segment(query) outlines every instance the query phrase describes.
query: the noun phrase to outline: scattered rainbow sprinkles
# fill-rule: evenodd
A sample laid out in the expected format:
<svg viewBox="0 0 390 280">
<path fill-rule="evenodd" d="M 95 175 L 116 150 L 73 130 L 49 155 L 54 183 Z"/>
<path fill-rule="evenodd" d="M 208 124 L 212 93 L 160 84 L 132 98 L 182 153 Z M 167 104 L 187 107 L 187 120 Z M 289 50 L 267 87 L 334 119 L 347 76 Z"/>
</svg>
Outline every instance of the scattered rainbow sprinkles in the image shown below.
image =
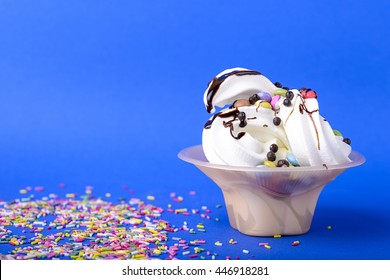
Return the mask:
<svg viewBox="0 0 390 280">
<path fill-rule="evenodd" d="M 79 197 L 74 193 L 67 193 L 63 199 L 54 193 L 38 199 L 33 195 L 25 196 L 34 191 L 42 192 L 44 187 L 27 187 L 18 192 L 26 197 L 8 201 L 0 201 L 0 246 L 7 246 L 12 248 L 5 254 L 0 253 L 0 259 L 72 259 L 77 260 L 110 259 L 215 259 L 219 254 L 209 249 L 223 246 L 236 246 L 239 242 L 231 238 L 224 240 L 210 240 L 207 235 L 206 224 L 219 222 L 219 217 L 212 217 L 212 210 L 206 206 L 201 206 L 197 209 L 193 209 L 179 205 L 185 198 L 174 193 L 169 194 L 173 204 L 169 204 L 166 210 L 150 203 L 155 201 L 157 197 L 150 195 L 146 196 L 144 201 L 139 198 L 118 198 L 119 204 L 93 197 L 91 186 L 86 186 L 85 194 Z M 185 219 L 179 228 L 169 222 L 169 215 L 182 215 L 184 220 L 187 216 L 195 216 L 207 222 L 197 221 L 191 228 Z M 254 258 L 254 248 L 239 248 L 241 252 L 249 258 Z M 177 235 L 181 232 L 185 232 L 194 238 L 187 240 Z M 259 248 L 272 249 L 268 242 L 259 243 Z M 105 193 L 104 198 L 111 198 L 111 193 Z M 294 241 L 290 246 L 297 246 L 300 241 Z M 222 208 L 222 204 L 216 204 L 215 209 Z M 196 192 L 192 191 L 188 194 L 193 197 Z M 231 259 L 229 255 L 221 258 Z M 273 237 L 280 238 L 280 234 Z M 210 248 L 205 249 L 205 244 Z"/>
</svg>

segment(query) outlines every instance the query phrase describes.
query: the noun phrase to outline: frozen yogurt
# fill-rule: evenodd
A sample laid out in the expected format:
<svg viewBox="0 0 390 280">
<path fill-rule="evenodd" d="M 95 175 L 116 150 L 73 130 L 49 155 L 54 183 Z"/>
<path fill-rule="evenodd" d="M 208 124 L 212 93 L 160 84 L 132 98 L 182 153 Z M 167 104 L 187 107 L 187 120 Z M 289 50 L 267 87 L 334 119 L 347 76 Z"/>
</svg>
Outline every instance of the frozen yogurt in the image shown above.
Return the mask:
<svg viewBox="0 0 390 280">
<path fill-rule="evenodd" d="M 207 111 L 214 114 L 206 123 L 203 130 L 202 141 L 203 150 L 208 161 L 215 164 L 240 166 L 277 167 L 324 166 L 346 163 L 351 161 L 349 157 L 351 152 L 350 139 L 342 136 L 340 132 L 332 128 L 327 120 L 320 115 L 317 93 L 310 88 L 290 89 L 277 82 L 273 83 L 259 72 L 243 68 L 231 68 L 220 73 L 209 83 L 204 95 L 204 103 Z M 216 113 L 216 107 L 223 108 Z"/>
</svg>

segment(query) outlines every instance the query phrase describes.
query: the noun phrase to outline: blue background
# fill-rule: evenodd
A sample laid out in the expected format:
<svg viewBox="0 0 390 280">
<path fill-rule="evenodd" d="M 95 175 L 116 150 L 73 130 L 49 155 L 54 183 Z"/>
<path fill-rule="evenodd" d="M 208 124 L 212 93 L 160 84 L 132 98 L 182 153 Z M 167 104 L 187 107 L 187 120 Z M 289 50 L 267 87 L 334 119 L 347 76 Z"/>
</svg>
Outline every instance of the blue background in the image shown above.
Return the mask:
<svg viewBox="0 0 390 280">
<path fill-rule="evenodd" d="M 389 74 L 390 1 L 172 1 L 13 1 L 1 0 L 0 7 L 0 200 L 9 200 L 20 197 L 19 190 L 27 186 L 44 186 L 47 192 L 60 192 L 58 184 L 65 183 L 68 188 L 62 192 L 83 193 L 85 185 L 93 185 L 95 194 L 102 195 L 109 191 L 115 196 L 123 196 L 121 185 L 127 184 L 137 197 L 156 196 L 154 203 L 166 207 L 171 191 L 183 195 L 185 205 L 196 207 L 223 203 L 222 195 L 217 186 L 193 166 L 179 160 L 176 154 L 183 148 L 200 143 L 203 124 L 209 117 L 203 105 L 203 93 L 209 80 L 224 69 L 238 66 L 258 70 L 272 80 L 291 87 L 310 87 L 318 92 L 321 112 L 333 126 L 351 139 L 353 148 L 365 155 L 367 162 L 362 166 L 349 170 L 325 188 L 320 197 L 310 233 L 302 236 L 271 239 L 245 236 L 230 228 L 224 208 L 218 214 L 221 222 L 208 224 L 207 239 L 210 247 L 222 258 L 226 255 L 245 257 L 241 250 L 259 251 L 257 243 L 268 239 L 273 248 L 255 254 L 258 259 L 390 259 L 390 188 L 388 171 L 389 165 L 388 116 L 390 84 Z M 216 248 L 213 243 L 218 240 L 226 243 L 231 237 L 240 242 L 235 246 Z M 180 217 L 166 216 L 174 223 L 181 223 Z M 298 239 L 301 243 L 296 247 L 290 247 L 291 242 Z M 5 254 L 10 247 L 1 245 L 0 252 Z M 195 197 L 187 194 L 192 190 L 196 191 Z"/>
</svg>

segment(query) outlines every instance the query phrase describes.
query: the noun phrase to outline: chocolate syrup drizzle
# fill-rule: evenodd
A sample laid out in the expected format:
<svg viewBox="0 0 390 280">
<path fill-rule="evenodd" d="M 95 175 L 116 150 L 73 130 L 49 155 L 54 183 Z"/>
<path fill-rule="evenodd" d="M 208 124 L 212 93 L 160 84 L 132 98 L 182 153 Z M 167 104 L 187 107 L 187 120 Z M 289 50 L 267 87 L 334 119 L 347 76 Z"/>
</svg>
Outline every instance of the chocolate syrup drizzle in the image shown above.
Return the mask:
<svg viewBox="0 0 390 280">
<path fill-rule="evenodd" d="M 223 118 L 234 117 L 236 118 L 237 113 L 238 115 L 239 110 L 236 108 L 235 107 L 233 111 L 233 109 L 228 111 L 229 112 L 222 112 L 216 113 L 216 114 L 212 116 L 212 118 L 208 120 L 204 126 L 205 129 L 209 129 L 216 118 L 219 117 Z"/>
<path fill-rule="evenodd" d="M 317 147 L 319 151 L 320 149 L 320 142 L 319 137 L 318 130 L 313 119 L 312 114 L 319 111 L 318 109 L 311 111 L 308 110 L 305 103 L 305 100 L 301 94 L 298 94 L 298 97 L 301 98 L 302 103 L 300 104 L 299 105 L 299 110 L 302 115 L 305 111 L 308 114 L 313 124 L 315 130 L 317 141 Z M 292 114 L 295 108 L 295 106 L 292 111 L 290 113 L 285 122 L 285 125 Z"/>
<path fill-rule="evenodd" d="M 233 124 L 234 121 L 239 121 L 238 117 L 237 116 L 240 111 L 239 112 L 238 108 L 234 108 L 236 109 L 229 110 L 228 112 L 220 112 L 214 115 L 211 119 L 207 121 L 204 127 L 205 129 L 209 129 L 216 118 L 216 117 L 227 118 L 232 117 L 234 118 L 228 121 L 223 121 L 223 124 L 225 128 L 229 128 L 230 129 L 230 133 L 232 137 L 238 140 L 242 138 L 245 134 L 245 132 L 239 132 L 237 136 L 233 134 L 234 129 Z"/>
<path fill-rule="evenodd" d="M 207 112 L 210 113 L 212 109 L 212 103 L 213 99 L 220 87 L 223 82 L 229 77 L 234 75 L 238 76 L 251 75 L 262 75 L 261 73 L 256 71 L 250 70 L 235 70 L 215 78 L 210 82 L 209 83 L 209 89 L 207 95 Z"/>
</svg>

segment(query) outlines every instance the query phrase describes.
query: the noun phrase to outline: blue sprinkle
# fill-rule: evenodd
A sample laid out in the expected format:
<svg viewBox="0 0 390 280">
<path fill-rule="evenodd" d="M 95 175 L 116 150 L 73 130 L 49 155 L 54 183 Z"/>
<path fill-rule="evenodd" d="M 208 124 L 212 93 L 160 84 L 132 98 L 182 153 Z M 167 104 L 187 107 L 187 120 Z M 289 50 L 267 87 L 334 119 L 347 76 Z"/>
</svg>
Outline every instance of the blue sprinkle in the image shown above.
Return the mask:
<svg viewBox="0 0 390 280">
<path fill-rule="evenodd" d="M 268 168 L 266 165 L 262 164 L 261 165 L 257 165 L 256 167 L 261 168 Z"/>
</svg>

